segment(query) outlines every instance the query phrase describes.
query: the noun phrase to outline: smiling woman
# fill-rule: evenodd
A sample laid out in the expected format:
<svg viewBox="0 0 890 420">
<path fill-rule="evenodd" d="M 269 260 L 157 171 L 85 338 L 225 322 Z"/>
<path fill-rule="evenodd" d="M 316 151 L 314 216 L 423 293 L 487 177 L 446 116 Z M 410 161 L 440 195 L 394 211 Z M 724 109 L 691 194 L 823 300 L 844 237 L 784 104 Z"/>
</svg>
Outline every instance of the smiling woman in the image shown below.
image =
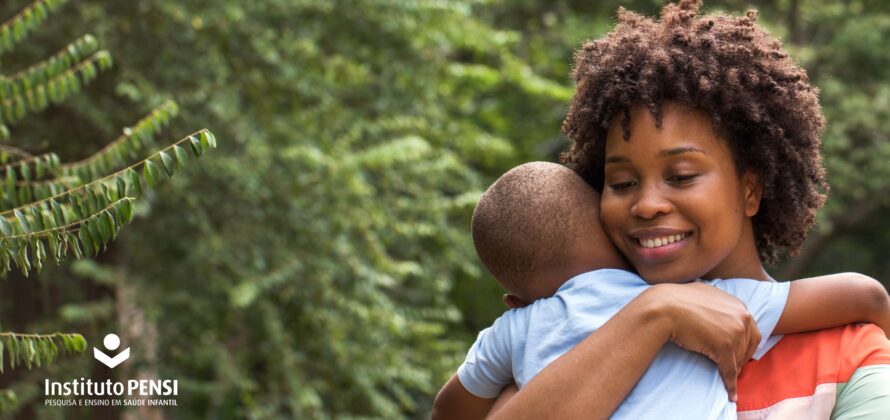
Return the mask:
<svg viewBox="0 0 890 420">
<path fill-rule="evenodd" d="M 604 38 L 586 43 L 576 53 L 573 74 L 577 89 L 562 129 L 573 143 L 562 159 L 602 194 L 601 217 L 606 233 L 644 279 L 654 285 L 562 357 L 552 362 L 495 413 L 494 418 L 554 418 L 609 417 L 618 407 L 667 341 L 705 355 L 716 363 L 732 397 L 738 376 L 738 418 L 881 418 L 890 412 L 890 342 L 875 325 L 854 325 L 783 337 L 760 361 L 751 361 L 737 350 L 746 346 L 752 333 L 744 328 L 751 315 L 734 310 L 723 292 L 675 284 L 697 279 L 742 277 L 771 282 L 763 264 L 774 264 L 782 254 L 796 255 L 826 198 L 827 187 L 819 149 L 824 122 L 816 87 L 810 84 L 805 70 L 793 62 L 776 39 L 755 25 L 756 10 L 741 16 L 699 15 L 700 1 L 684 0 L 665 6 L 658 21 L 619 8 L 619 24 Z M 829 294 L 817 311 L 831 318 L 841 314 L 840 294 Z M 792 290 L 783 314 L 795 312 L 793 301 L 814 302 Z M 815 329 L 777 329 L 777 334 Z M 851 307 L 867 303 L 865 299 L 852 300 Z M 874 296 L 888 300 L 882 287 Z"/>
<path fill-rule="evenodd" d="M 636 107 L 631 111 L 630 138 L 622 139 L 622 116 L 617 118 L 608 133 L 605 157 L 605 185 L 601 201 L 603 223 L 612 241 L 649 283 L 684 282 L 697 278 L 728 278 L 732 277 L 765 278 L 766 274 L 757 258 L 751 219 L 758 211 L 761 195 L 757 178 L 750 170 L 740 177 L 737 173 L 731 152 L 725 140 L 716 137 L 706 114 L 675 103 L 663 105 L 661 127 L 657 127 L 654 117 L 646 108 Z"/>
</svg>

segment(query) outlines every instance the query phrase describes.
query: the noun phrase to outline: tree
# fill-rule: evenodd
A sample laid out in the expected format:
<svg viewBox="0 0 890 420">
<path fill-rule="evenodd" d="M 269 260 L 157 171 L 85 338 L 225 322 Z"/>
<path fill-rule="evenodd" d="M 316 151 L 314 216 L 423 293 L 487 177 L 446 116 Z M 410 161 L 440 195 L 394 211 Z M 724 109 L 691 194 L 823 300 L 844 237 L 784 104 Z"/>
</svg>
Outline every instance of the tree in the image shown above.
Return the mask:
<svg viewBox="0 0 890 420">
<path fill-rule="evenodd" d="M 516 33 L 496 30 L 476 17 L 478 2 L 370 2 L 99 2 L 82 6 L 82 17 L 115 54 L 126 54 L 128 61 L 116 67 L 122 79 L 104 91 L 151 98 L 154 92 L 190 92 L 180 102 L 185 120 L 208 121 L 226 141 L 216 158 L 197 168 L 196 177 L 175 179 L 164 192 L 170 200 L 153 206 L 149 222 L 134 226 L 121 242 L 129 252 L 112 266 L 119 275 L 135 281 L 147 318 L 158 327 L 158 371 L 191 384 L 178 410 L 219 416 L 272 417 L 397 417 L 426 411 L 430 397 L 450 372 L 468 333 L 451 298 L 452 285 L 458 281 L 486 288 L 492 309 L 500 306 L 496 283 L 487 278 L 476 260 L 468 234 L 469 218 L 477 195 L 492 178 L 517 161 L 540 155 L 534 147 L 558 133 L 559 113 L 570 92 L 564 84 L 540 77 L 515 55 Z M 132 54 L 146 38 L 171 47 Z M 183 62 L 203 71 L 199 74 L 164 70 Z M 164 232 L 178 232 L 176 242 Z"/>
<path fill-rule="evenodd" d="M 134 213 L 134 201 L 149 187 L 181 170 L 217 144 L 214 135 L 208 130 L 201 130 L 151 153 L 135 163 L 130 162 L 159 145 L 156 138 L 179 110 L 173 101 L 165 102 L 135 124 L 123 129 L 123 134 L 93 154 L 81 160 L 65 162 L 50 148 L 13 135 L 19 132 L 10 130 L 30 116 L 62 103 L 112 66 L 111 54 L 98 48 L 98 43 L 93 35 L 83 35 L 49 57 L 16 71 L 0 73 L 0 135 L 7 141 L 14 137 L 15 145 L 7 143 L 0 147 L 0 168 L 4 179 L 0 201 L 0 277 L 5 277 L 15 268 L 27 277 L 31 271 L 41 272 L 49 259 L 61 264 L 69 255 L 78 258 L 100 254 L 115 239 L 123 226 L 131 221 Z M 87 346 L 84 336 L 76 333 L 31 334 L 0 331 L 0 373 L 23 365 L 30 369 L 52 363 L 62 352 L 83 353 Z M 21 9 L 0 26 L 0 54 L 9 53 L 25 44 L 27 40 L 67 0 L 35 0 Z M 0 390 L 0 414 L 16 403 L 15 393 L 10 390 Z"/>
<path fill-rule="evenodd" d="M 612 26 L 618 4 L 653 15 L 661 1 L 438 1 L 416 0 L 300 1 L 100 0 L 80 3 L 76 13 L 58 21 L 59 30 L 45 35 L 46 42 L 57 42 L 86 25 L 115 57 L 127 57 L 89 90 L 44 115 L 55 123 L 25 127 L 39 138 L 62 139 L 61 128 L 75 126 L 102 134 L 127 121 L 134 103 L 157 103 L 176 95 L 184 121 L 207 121 L 226 142 L 189 177 L 176 177 L 164 187 L 165 200 L 143 207 L 144 222 L 129 227 L 98 264 L 86 259 L 58 275 L 76 279 L 79 289 L 62 282 L 51 283 L 65 308 L 35 311 L 42 325 L 76 325 L 93 332 L 120 328 L 120 306 L 138 309 L 148 330 L 156 330 L 155 350 L 153 370 L 183 382 L 179 413 L 220 417 L 378 417 L 423 416 L 436 389 L 456 367 L 476 333 L 502 311 L 499 288 L 476 260 L 469 235 L 469 216 L 481 190 L 512 165 L 528 160 L 551 159 L 567 144 L 558 132 L 571 91 L 568 75 L 572 51 L 586 38 L 599 36 Z M 823 99 L 830 121 L 847 120 L 839 104 L 844 89 L 859 89 L 858 80 L 837 63 L 833 72 L 817 76 L 833 57 L 817 54 L 807 45 L 824 46 L 839 25 L 848 25 L 855 8 L 883 13 L 878 3 L 856 2 L 840 6 L 825 2 L 803 2 L 796 22 L 802 44 L 792 55 L 805 63 L 819 86 L 835 77 L 844 85 Z M 760 22 L 781 36 L 789 2 L 762 5 Z M 881 57 L 877 46 L 847 51 L 848 42 L 834 52 Z M 886 236 L 886 221 L 866 226 L 878 245 Z M 89 374 L 89 367 L 61 359 L 67 372 Z M 742 4 L 708 1 L 706 6 L 740 12 Z M 841 178 L 831 184 L 852 186 L 867 178 Z M 825 214 L 847 215 L 851 208 L 846 203 Z M 868 61 L 869 74 L 880 74 L 881 62 Z M 828 153 L 829 167 L 843 162 L 841 155 Z M 26 311 L 29 300 L 17 299 L 14 310 Z M 844 141 L 846 129 L 825 144 Z M 171 122 L 174 131 L 188 131 L 181 123 Z M 877 106 L 865 95 L 856 103 Z M 813 19 L 834 22 L 822 29 Z"/>
</svg>

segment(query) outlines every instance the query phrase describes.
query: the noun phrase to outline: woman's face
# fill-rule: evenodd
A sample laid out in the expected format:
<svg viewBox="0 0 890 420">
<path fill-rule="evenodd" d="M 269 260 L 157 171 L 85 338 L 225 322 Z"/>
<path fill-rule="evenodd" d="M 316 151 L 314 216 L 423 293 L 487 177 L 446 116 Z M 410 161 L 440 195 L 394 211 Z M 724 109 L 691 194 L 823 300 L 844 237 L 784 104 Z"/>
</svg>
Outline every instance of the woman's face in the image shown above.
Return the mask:
<svg viewBox="0 0 890 420">
<path fill-rule="evenodd" d="M 655 119 L 649 111 L 642 107 L 631 109 L 631 139 L 624 141 L 620 116 L 613 121 L 608 132 L 605 157 L 605 183 L 601 203 L 601 220 L 611 239 L 648 283 L 682 283 L 697 278 L 718 278 L 737 277 L 766 278 L 756 250 L 751 219 L 758 209 L 760 198 L 760 186 L 753 174 L 738 175 L 728 145 L 716 135 L 706 114 L 672 103 L 662 105 L 663 118 L 661 129 L 655 127 Z"/>
</svg>

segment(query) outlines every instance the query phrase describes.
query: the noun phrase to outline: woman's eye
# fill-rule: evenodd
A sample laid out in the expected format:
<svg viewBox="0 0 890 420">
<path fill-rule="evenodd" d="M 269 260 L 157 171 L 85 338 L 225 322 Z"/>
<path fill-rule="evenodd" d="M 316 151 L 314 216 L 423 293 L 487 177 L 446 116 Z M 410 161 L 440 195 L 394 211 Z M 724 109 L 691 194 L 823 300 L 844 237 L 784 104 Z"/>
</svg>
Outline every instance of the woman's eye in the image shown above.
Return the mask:
<svg viewBox="0 0 890 420">
<path fill-rule="evenodd" d="M 614 191 L 621 191 L 626 190 L 633 187 L 636 183 L 635 181 L 626 181 L 624 182 L 610 183 L 608 187 Z"/>
<path fill-rule="evenodd" d="M 682 184 L 692 182 L 699 174 L 687 174 L 685 175 L 675 175 L 668 178 L 669 182 Z"/>
</svg>

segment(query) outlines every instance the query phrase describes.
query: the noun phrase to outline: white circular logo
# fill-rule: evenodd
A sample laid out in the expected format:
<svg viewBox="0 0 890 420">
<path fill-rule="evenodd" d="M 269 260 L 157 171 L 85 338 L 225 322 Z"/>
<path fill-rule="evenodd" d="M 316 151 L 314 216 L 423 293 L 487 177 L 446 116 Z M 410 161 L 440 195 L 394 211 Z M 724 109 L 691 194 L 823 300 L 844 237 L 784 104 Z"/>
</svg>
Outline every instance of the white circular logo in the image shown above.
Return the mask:
<svg viewBox="0 0 890 420">
<path fill-rule="evenodd" d="M 104 337 L 103 343 L 105 347 L 109 350 L 116 350 L 120 344 L 120 340 L 118 336 L 114 333 L 110 333 Z"/>
</svg>

